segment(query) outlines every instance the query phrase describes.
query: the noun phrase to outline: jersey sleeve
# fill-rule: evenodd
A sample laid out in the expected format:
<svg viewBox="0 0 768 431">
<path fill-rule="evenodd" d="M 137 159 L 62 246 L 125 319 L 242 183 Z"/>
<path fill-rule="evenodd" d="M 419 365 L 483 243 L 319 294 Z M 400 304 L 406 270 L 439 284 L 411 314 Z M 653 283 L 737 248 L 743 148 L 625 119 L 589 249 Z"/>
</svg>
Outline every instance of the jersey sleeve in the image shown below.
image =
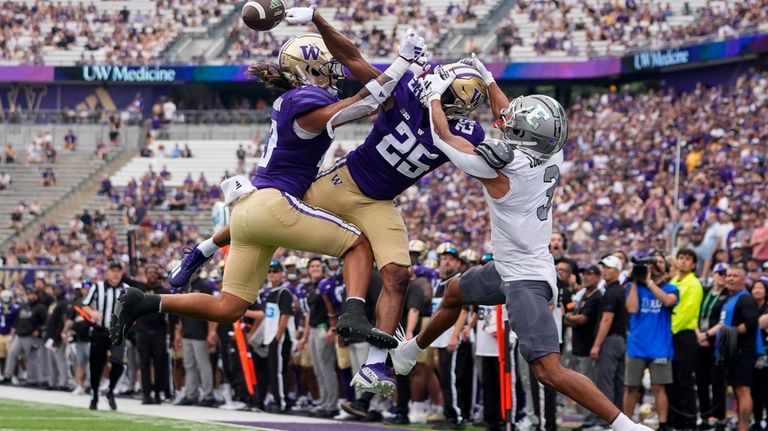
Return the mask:
<svg viewBox="0 0 768 431">
<path fill-rule="evenodd" d="M 449 125 L 452 133 L 456 136 L 464 138 L 475 146 L 479 145 L 485 138 L 485 133 L 480 123 L 465 118 L 461 118 L 456 120 L 450 120 Z"/>
<path fill-rule="evenodd" d="M 339 99 L 333 96 L 326 90 L 318 87 L 310 86 L 306 86 L 292 90 L 283 96 L 283 101 L 281 105 L 282 113 L 286 118 L 295 119 L 317 109 L 325 107 L 337 102 Z"/>
</svg>

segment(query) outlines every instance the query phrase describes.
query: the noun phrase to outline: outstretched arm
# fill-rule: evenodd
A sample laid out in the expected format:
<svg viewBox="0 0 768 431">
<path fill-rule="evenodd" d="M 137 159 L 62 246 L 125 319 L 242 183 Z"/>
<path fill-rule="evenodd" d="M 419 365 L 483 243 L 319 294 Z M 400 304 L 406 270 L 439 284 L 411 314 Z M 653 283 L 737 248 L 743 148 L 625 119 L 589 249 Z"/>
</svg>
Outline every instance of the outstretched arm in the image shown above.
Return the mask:
<svg viewBox="0 0 768 431">
<path fill-rule="evenodd" d="M 501 111 L 509 106 L 510 102 L 506 95 L 501 90 L 490 71 L 486 67 L 477 57 L 473 52 L 471 57 L 460 61 L 460 62 L 476 68 L 481 75 L 489 93 L 489 101 L 494 118 L 499 118 L 501 114 Z"/>
<path fill-rule="evenodd" d="M 355 44 L 343 35 L 326 21 L 314 7 L 294 7 L 286 11 L 286 21 L 290 24 L 307 24 L 310 22 L 314 23 L 332 56 L 348 68 L 353 76 L 360 82 L 367 82 L 379 76 L 381 72 L 366 61 Z"/>
</svg>

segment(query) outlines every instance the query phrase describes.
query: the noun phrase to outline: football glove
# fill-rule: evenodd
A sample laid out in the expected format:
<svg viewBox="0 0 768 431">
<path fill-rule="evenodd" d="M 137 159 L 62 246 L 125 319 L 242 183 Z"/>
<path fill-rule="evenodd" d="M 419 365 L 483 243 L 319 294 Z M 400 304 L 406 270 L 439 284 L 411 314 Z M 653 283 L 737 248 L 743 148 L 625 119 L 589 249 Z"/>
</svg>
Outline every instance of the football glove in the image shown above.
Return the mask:
<svg viewBox="0 0 768 431">
<path fill-rule="evenodd" d="M 304 25 L 308 24 L 312 21 L 315 9 L 314 5 L 310 7 L 297 7 L 289 8 L 286 12 L 285 19 L 288 24 L 295 25 Z"/>
</svg>

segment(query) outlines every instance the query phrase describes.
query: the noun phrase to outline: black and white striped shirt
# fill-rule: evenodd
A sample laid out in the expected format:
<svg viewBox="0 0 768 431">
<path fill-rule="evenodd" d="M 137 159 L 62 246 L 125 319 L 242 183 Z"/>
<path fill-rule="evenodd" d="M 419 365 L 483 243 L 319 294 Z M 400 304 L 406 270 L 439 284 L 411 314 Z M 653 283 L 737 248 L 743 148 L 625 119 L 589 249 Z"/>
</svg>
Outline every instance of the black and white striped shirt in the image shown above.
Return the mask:
<svg viewBox="0 0 768 431">
<path fill-rule="evenodd" d="M 91 307 L 101 312 L 102 314 L 100 325 L 105 328 L 109 328 L 112 316 L 121 288 L 128 287 L 124 282 L 114 288 L 104 281 L 100 281 L 91 287 L 83 300 L 83 304 Z"/>
</svg>

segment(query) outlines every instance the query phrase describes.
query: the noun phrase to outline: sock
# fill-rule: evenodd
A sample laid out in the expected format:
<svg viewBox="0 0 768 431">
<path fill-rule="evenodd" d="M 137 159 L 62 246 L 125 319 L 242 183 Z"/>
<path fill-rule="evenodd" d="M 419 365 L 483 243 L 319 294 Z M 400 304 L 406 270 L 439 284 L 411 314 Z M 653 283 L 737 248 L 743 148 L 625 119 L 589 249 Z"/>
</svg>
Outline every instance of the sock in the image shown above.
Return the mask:
<svg viewBox="0 0 768 431">
<path fill-rule="evenodd" d="M 409 358 L 415 358 L 419 356 L 424 350 L 419 345 L 418 347 L 417 338 L 413 338 L 404 344 L 402 350 L 405 356 Z"/>
<path fill-rule="evenodd" d="M 139 316 L 142 316 L 158 312 L 162 312 L 161 299 L 160 295 L 149 294 L 145 294 L 143 297 Z"/>
<path fill-rule="evenodd" d="M 340 376 L 342 384 L 345 394 L 344 393 L 345 399 L 349 402 L 354 402 L 355 398 L 355 390 L 351 386 L 352 375 L 350 367 L 340 370 Z"/>
<path fill-rule="evenodd" d="M 611 428 L 615 431 L 630 431 L 634 429 L 636 425 L 631 419 L 621 412 L 613 421 L 611 424 Z"/>
<path fill-rule="evenodd" d="M 109 392 L 113 392 L 123 372 L 124 365 L 119 363 L 114 363 L 113 361 L 109 376 L 110 380 L 109 387 Z"/>
<path fill-rule="evenodd" d="M 388 353 L 387 351 L 371 346 L 369 350 L 369 353 L 365 363 L 366 365 L 370 365 L 378 363 L 383 363 L 386 361 Z"/>
<path fill-rule="evenodd" d="M 356 300 L 362 302 L 364 305 L 366 302 L 365 298 L 357 297 L 349 297 L 346 299 L 346 303 L 347 302 L 351 300 Z"/>
<path fill-rule="evenodd" d="M 213 255 L 220 247 L 213 242 L 213 238 L 209 238 L 198 244 L 197 248 L 202 252 L 205 257 L 209 257 Z"/>
</svg>

